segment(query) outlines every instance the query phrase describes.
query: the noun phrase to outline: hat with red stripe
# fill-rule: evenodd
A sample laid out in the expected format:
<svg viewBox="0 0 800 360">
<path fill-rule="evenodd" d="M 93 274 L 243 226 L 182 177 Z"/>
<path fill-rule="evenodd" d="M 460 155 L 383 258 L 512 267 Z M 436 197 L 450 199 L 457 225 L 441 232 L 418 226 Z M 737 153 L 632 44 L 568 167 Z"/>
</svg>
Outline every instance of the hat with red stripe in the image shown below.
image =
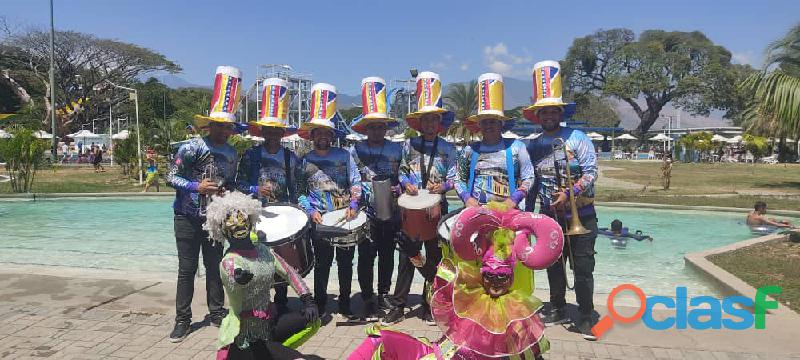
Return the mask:
<svg viewBox="0 0 800 360">
<path fill-rule="evenodd" d="M 439 132 L 444 132 L 453 122 L 455 118 L 454 112 L 448 110 L 443 107 L 443 101 L 442 94 L 443 88 L 442 83 L 438 74 L 433 72 L 425 71 L 418 74 L 416 79 L 417 111 L 406 115 L 406 121 L 410 127 L 421 132 L 420 122 L 423 115 L 428 114 L 441 114 L 441 123 Z"/>
<path fill-rule="evenodd" d="M 562 109 L 562 119 L 571 117 L 575 111 L 575 103 L 565 103 L 562 99 L 562 80 L 559 62 L 550 60 L 538 62 L 534 65 L 533 76 L 533 94 L 534 104 L 523 110 L 523 116 L 537 125 L 541 123 L 537 114 L 539 110 L 545 107 L 554 106 L 558 107 Z"/>
<path fill-rule="evenodd" d="M 337 114 L 336 99 L 336 90 L 335 86 L 325 83 L 317 83 L 312 85 L 311 92 L 310 110 L 311 118 L 300 126 L 298 133 L 299 136 L 305 139 L 311 139 L 311 131 L 316 128 L 328 128 L 334 131 L 336 136 L 343 136 L 344 134 L 341 130 L 337 129 L 335 123 L 340 118 Z"/>
<path fill-rule="evenodd" d="M 242 81 L 241 76 L 241 71 L 237 68 L 230 66 L 217 66 L 210 110 L 208 115 L 194 115 L 195 123 L 198 127 L 206 127 L 210 122 L 231 123 L 236 123 L 236 114 L 239 105 L 241 85 Z"/>
<path fill-rule="evenodd" d="M 388 104 L 386 84 L 383 78 L 377 77 L 368 77 L 361 80 L 362 115 L 353 120 L 351 126 L 352 130 L 362 134 L 366 134 L 366 127 L 372 123 L 386 123 L 388 127 L 394 127 L 398 125 L 398 121 L 388 116 Z"/>
<path fill-rule="evenodd" d="M 268 78 L 263 81 L 263 86 L 260 111 L 258 120 L 249 122 L 250 128 L 250 133 L 255 136 L 261 136 L 261 127 L 272 127 L 284 129 L 288 133 L 294 133 L 298 129 L 287 125 L 288 119 L 289 102 L 288 89 L 289 85 L 287 81 L 279 78 Z"/>
</svg>

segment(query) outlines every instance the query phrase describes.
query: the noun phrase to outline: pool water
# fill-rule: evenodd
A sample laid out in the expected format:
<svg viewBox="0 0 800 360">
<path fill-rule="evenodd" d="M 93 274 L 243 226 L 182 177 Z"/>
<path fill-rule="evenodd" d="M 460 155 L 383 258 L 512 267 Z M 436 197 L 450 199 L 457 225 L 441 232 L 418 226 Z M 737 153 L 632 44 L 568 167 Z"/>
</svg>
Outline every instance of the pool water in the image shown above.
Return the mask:
<svg viewBox="0 0 800 360">
<path fill-rule="evenodd" d="M 42 265 L 149 273 L 175 274 L 177 267 L 176 249 L 173 235 L 171 198 L 76 198 L 39 201 L 0 201 L 0 263 L 24 265 Z M 598 211 L 599 227 L 608 226 L 613 219 L 619 219 L 633 231 L 639 229 L 654 238 L 654 242 L 630 240 L 626 249 L 615 249 L 607 237 L 598 236 L 596 243 L 595 293 L 607 293 L 619 283 L 633 283 L 640 287 L 649 295 L 674 295 L 675 286 L 686 286 L 692 294 L 715 294 L 706 281 L 697 274 L 684 268 L 684 254 L 718 247 L 753 237 L 743 222 L 744 214 L 675 210 L 656 210 L 599 206 Z M 537 287 L 547 288 L 545 271 L 537 271 Z"/>
</svg>

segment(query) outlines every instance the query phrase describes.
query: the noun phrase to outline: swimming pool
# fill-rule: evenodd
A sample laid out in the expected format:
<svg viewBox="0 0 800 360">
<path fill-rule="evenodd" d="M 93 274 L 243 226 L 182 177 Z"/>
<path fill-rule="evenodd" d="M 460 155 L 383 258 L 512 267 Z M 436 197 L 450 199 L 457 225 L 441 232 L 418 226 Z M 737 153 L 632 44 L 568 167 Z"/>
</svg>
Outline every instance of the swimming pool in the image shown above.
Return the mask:
<svg viewBox="0 0 800 360">
<path fill-rule="evenodd" d="M 0 264 L 40 265 L 102 270 L 117 270 L 134 273 L 176 274 L 177 262 L 172 226 L 171 198 L 75 198 L 38 201 L 0 201 Z M 654 238 L 653 242 L 631 240 L 624 250 L 614 248 L 608 238 L 599 235 L 596 245 L 597 257 L 595 275 L 597 293 L 607 293 L 618 284 L 628 282 L 638 285 L 649 295 L 674 295 L 674 286 L 685 286 L 694 294 L 715 294 L 704 279 L 684 266 L 683 254 L 717 247 L 753 237 L 746 226 L 742 225 L 743 215 L 718 212 L 640 209 L 599 206 L 598 213 L 600 227 L 607 226 L 615 218 L 621 219 L 625 225 L 633 230 L 640 229 Z M 546 272 L 539 271 L 536 277 L 538 287 L 547 287 Z"/>
</svg>

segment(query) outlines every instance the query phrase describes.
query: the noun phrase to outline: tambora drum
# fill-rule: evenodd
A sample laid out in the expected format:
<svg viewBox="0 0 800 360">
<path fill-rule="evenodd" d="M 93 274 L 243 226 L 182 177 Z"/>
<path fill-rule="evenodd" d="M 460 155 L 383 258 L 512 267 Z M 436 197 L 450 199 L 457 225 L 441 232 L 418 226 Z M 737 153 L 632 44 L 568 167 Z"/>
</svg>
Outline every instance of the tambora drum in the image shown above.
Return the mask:
<svg viewBox="0 0 800 360">
<path fill-rule="evenodd" d="M 464 208 L 463 207 L 452 211 L 443 216 L 440 221 L 438 225 L 438 233 L 440 237 L 449 243 L 450 239 L 450 233 L 453 226 L 461 212 Z"/>
<path fill-rule="evenodd" d="M 417 195 L 402 194 L 398 200 L 398 204 L 401 209 L 402 223 L 402 230 L 412 241 L 428 241 L 436 238 L 437 234 L 437 226 L 441 217 L 441 194 L 431 194 L 427 189 L 420 189 Z"/>
<path fill-rule="evenodd" d="M 264 207 L 261 212 L 260 219 L 255 229 L 266 234 L 266 244 L 271 247 L 273 251 L 295 269 L 301 276 L 305 276 L 312 270 L 314 263 L 313 249 L 310 244 L 311 224 L 307 215 L 299 206 L 287 203 L 280 203 Z M 275 277 L 276 284 L 286 284 L 285 280 Z"/>
<path fill-rule="evenodd" d="M 322 226 L 317 226 L 317 231 L 320 237 L 327 239 L 333 246 L 340 247 L 349 247 L 356 246 L 363 239 L 366 232 L 367 224 L 367 217 L 365 212 L 359 211 L 355 218 L 349 221 L 346 220 L 346 214 L 347 208 L 329 212 L 322 215 Z"/>
</svg>

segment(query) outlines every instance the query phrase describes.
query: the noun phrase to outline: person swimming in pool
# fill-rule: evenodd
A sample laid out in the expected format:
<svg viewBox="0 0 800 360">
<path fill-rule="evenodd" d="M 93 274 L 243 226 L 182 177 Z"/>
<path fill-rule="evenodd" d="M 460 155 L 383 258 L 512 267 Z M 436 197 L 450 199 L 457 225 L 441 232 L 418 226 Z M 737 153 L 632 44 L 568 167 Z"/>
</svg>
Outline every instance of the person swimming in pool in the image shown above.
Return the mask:
<svg viewBox="0 0 800 360">
<path fill-rule="evenodd" d="M 792 223 L 786 220 L 778 220 L 770 218 L 765 217 L 767 210 L 767 205 L 764 201 L 759 201 L 754 204 L 754 210 L 750 211 L 747 216 L 746 222 L 748 226 L 752 227 L 763 226 L 772 226 L 778 228 L 791 228 L 795 226 Z"/>
<path fill-rule="evenodd" d="M 599 228 L 597 232 L 610 238 L 613 246 L 616 248 L 623 249 L 627 247 L 628 239 L 632 238 L 638 241 L 648 240 L 651 241 L 653 240 L 651 236 L 645 235 L 642 234 L 641 230 L 637 230 L 633 233 L 629 232 L 628 227 L 623 227 L 623 223 L 618 219 L 616 219 L 611 222 L 610 230 L 609 228 Z"/>
</svg>

